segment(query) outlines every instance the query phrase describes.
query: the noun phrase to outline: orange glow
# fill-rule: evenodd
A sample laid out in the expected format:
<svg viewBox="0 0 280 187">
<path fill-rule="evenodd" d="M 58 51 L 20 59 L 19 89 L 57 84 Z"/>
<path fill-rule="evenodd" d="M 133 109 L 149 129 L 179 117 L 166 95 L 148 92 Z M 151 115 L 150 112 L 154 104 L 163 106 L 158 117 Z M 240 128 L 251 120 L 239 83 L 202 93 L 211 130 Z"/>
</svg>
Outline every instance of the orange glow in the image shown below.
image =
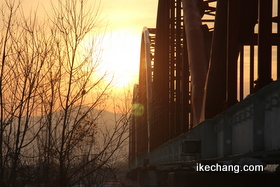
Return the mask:
<svg viewBox="0 0 280 187">
<path fill-rule="evenodd" d="M 138 35 L 119 30 L 120 31 L 115 31 L 110 34 L 106 34 L 104 38 L 102 50 L 102 54 L 100 68 L 100 73 L 102 74 L 106 73 L 109 75 L 105 79 L 106 83 L 107 82 L 113 81 L 113 85 L 117 88 L 129 87 L 134 84 L 138 81 L 139 62 L 140 50 L 140 39 Z"/>
</svg>

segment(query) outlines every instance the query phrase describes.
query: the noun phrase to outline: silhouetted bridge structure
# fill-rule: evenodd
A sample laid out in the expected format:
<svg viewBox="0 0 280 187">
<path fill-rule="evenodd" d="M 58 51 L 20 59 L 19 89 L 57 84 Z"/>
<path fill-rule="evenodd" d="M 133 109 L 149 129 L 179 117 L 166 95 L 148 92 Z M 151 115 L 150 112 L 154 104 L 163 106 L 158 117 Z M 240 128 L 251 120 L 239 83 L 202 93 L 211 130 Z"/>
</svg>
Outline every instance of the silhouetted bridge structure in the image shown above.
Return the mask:
<svg viewBox="0 0 280 187">
<path fill-rule="evenodd" d="M 207 184 L 211 186 L 233 186 L 261 184 L 268 186 L 277 178 L 277 168 L 268 172 L 241 172 L 237 174 L 230 172 L 199 172 L 193 170 L 198 162 L 211 166 L 218 163 L 229 164 L 248 164 L 253 165 L 260 164 L 275 167 L 280 163 L 280 19 L 280 6 L 278 0 L 159 0 L 156 28 L 143 28 L 140 63 L 139 85 L 135 85 L 133 103 L 138 105 L 134 110 L 131 124 L 129 161 L 130 165 L 129 176 L 136 186 L 202 186 Z"/>
</svg>

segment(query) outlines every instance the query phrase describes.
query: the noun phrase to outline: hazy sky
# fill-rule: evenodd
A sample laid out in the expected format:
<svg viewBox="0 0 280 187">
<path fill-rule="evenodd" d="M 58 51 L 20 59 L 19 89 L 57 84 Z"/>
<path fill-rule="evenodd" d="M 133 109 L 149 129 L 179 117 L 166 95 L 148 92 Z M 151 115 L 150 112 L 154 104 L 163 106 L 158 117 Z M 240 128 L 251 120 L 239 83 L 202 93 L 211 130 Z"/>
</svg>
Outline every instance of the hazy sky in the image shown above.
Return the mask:
<svg viewBox="0 0 280 187">
<path fill-rule="evenodd" d="M 100 24 L 102 32 L 104 35 L 104 41 L 101 47 L 103 51 L 102 56 L 102 71 L 107 71 L 112 72 L 119 82 L 118 84 L 122 86 L 128 82 L 131 86 L 137 81 L 139 65 L 139 61 L 141 33 L 144 26 L 151 27 L 155 27 L 158 0 L 88 0 L 89 3 L 98 7 Z M 22 4 L 25 11 L 34 10 L 39 6 L 39 13 L 44 14 L 44 9 L 50 9 L 50 3 L 51 1 L 56 5 L 56 0 L 22 0 Z M 92 11 L 96 14 L 96 9 Z M 4 2 L 4 0 L 0 0 L 0 2 Z"/>
<path fill-rule="evenodd" d="M 143 26 L 152 26 L 152 28 L 155 24 L 155 20 L 157 8 L 157 5 L 158 1 L 156 0 L 101 0 L 102 14 L 106 17 L 104 18 L 108 20 L 108 25 L 114 28 L 115 29 L 131 29 L 137 32 L 143 28 Z"/>
<path fill-rule="evenodd" d="M 143 26 L 153 27 L 155 24 L 155 20 L 157 9 L 158 0 L 88 0 L 89 4 L 100 7 L 98 11 L 100 12 L 100 18 L 102 19 L 104 24 L 108 24 L 108 28 L 109 27 L 116 29 L 131 29 L 135 31 L 140 29 L 141 30 Z M 36 9 L 37 7 L 46 9 L 50 8 L 51 1 L 54 4 L 56 4 L 57 0 L 21 0 L 23 5 L 24 9 L 28 11 L 31 9 Z M 0 2 L 4 2 L 6 0 L 0 0 Z M 93 14 L 97 11 L 93 10 Z M 43 10 L 39 12 L 44 13 Z"/>
<path fill-rule="evenodd" d="M 155 27 L 156 21 L 157 8 L 158 0 L 101 0 L 101 14 L 100 18 L 102 18 L 104 23 L 107 23 L 107 34 L 105 38 L 105 49 L 103 59 L 104 64 L 108 65 L 108 68 L 114 71 L 115 77 L 119 79 L 120 86 L 126 83 L 131 83 L 130 80 L 133 79 L 134 84 L 137 80 L 138 76 L 140 47 L 141 36 L 142 30 L 144 26 L 151 27 Z"/>
</svg>

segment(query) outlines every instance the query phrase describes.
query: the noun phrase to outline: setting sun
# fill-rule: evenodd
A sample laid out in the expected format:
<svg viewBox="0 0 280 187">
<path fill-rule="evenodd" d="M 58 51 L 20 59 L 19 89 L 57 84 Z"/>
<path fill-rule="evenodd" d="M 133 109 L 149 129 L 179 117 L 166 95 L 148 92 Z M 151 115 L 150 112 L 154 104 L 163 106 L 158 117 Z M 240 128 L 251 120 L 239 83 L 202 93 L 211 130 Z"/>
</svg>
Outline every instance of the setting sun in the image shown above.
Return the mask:
<svg viewBox="0 0 280 187">
<path fill-rule="evenodd" d="M 139 67 L 137 62 L 139 59 L 139 51 L 140 41 L 139 37 L 135 34 L 121 31 L 116 31 L 105 35 L 103 43 L 102 55 L 100 67 L 100 74 L 108 73 L 105 80 L 109 82 L 113 80 L 113 85 L 119 88 L 128 87 L 132 85 L 137 82 L 138 77 L 138 73 Z"/>
</svg>

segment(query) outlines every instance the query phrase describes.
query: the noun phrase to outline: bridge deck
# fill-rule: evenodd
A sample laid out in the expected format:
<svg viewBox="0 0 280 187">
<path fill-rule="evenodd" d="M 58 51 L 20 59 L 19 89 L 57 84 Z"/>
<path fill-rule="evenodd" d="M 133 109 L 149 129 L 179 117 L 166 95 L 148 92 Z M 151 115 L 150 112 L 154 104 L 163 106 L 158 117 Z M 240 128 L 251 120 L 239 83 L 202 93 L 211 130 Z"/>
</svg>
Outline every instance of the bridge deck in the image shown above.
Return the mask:
<svg viewBox="0 0 280 187">
<path fill-rule="evenodd" d="M 143 165 L 143 160 L 148 159 L 150 165 L 172 164 L 195 163 L 201 160 L 233 160 L 231 159 L 237 160 L 243 157 L 255 157 L 267 163 L 280 163 L 280 80 L 278 80 L 265 87 L 258 92 L 248 96 L 243 100 L 220 114 L 209 120 L 204 121 L 190 131 L 179 136 L 167 142 L 150 153 L 145 153 L 136 159 L 133 165 L 136 166 Z M 182 146 L 184 141 L 195 141 L 201 141 L 201 149 L 199 154 L 182 154 Z"/>
</svg>

